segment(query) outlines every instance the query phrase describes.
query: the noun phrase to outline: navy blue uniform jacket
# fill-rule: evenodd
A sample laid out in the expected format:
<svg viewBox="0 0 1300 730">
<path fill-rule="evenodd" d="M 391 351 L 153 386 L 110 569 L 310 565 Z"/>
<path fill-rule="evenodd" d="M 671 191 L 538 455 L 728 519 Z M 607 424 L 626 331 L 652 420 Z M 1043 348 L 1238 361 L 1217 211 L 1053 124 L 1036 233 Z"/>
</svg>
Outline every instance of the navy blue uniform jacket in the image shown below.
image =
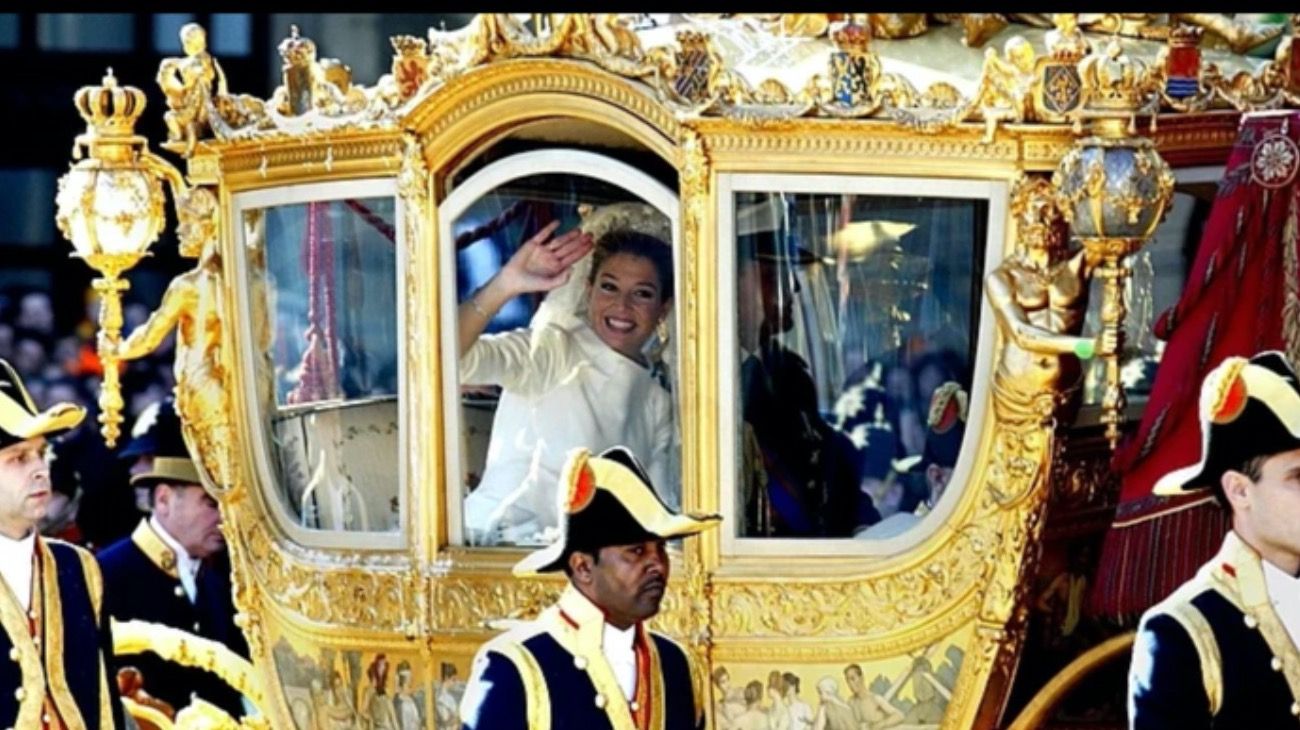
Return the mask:
<svg viewBox="0 0 1300 730">
<path fill-rule="evenodd" d="M 196 599 L 192 604 L 180 584 L 175 555 L 150 526 L 146 518 L 131 535 L 113 544 L 98 555 L 106 587 L 106 605 L 111 616 L 120 621 L 141 620 L 173 627 L 223 644 L 247 659 L 249 653 L 245 638 L 235 624 L 228 556 L 224 550 L 205 561 L 196 578 Z M 113 671 L 125 666 L 135 666 L 143 676 L 145 692 L 170 704 L 178 711 L 189 704 L 193 692 L 237 718 L 244 714 L 240 694 L 215 675 L 207 671 L 166 662 L 150 651 L 120 658 Z"/>
<path fill-rule="evenodd" d="M 636 698 L 627 701 L 601 648 L 604 628 L 604 614 L 570 586 L 557 603 L 535 619 L 486 643 L 475 658 L 472 678 L 460 707 L 464 729 L 475 730 L 700 730 L 704 727 L 703 692 L 700 676 L 688 659 L 686 652 L 672 640 L 637 626 L 638 673 Z"/>
<path fill-rule="evenodd" d="M 1178 728 L 1182 730 L 1232 728 L 1272 729 L 1300 727 L 1300 654 L 1269 599 L 1260 556 L 1230 531 L 1219 553 L 1199 570 L 1196 576 L 1143 616 L 1135 643 L 1129 679 L 1129 712 L 1133 729 Z"/>
<path fill-rule="evenodd" d="M 103 593 L 101 575 L 93 557 L 88 551 L 60 541 L 36 537 L 32 610 L 39 618 L 34 635 L 28 613 L 24 611 L 11 590 L 0 588 L 0 621 L 5 629 L 0 649 L 0 727 L 41 728 L 47 694 L 65 725 L 78 722 L 89 729 L 106 730 L 123 727 L 122 708 L 114 682 L 110 681 L 105 657 L 112 658 L 112 641 L 108 613 L 102 609 Z"/>
</svg>

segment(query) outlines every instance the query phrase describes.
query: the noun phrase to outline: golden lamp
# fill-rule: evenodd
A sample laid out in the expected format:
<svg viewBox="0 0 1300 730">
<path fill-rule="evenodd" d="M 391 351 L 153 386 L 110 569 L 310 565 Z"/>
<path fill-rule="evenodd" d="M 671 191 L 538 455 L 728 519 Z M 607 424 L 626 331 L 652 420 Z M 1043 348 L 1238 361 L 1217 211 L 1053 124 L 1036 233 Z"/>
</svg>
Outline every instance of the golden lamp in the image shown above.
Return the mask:
<svg viewBox="0 0 1300 730">
<path fill-rule="evenodd" d="M 82 87 L 75 96 L 75 105 L 87 124 L 86 132 L 76 137 L 72 157 L 78 161 L 58 182 L 56 222 L 61 232 L 73 244 L 74 254 L 100 274 L 91 285 L 101 297 L 99 351 L 104 373 L 99 399 L 101 431 L 109 447 L 115 445 L 123 418 L 118 366 L 122 321 L 121 295 L 130 285 L 121 276 L 137 264 L 157 238 L 165 222 L 161 178 L 171 184 L 174 197 L 179 197 L 186 188 L 179 171 L 149 151 L 145 138 L 134 133 L 135 124 L 145 107 L 145 96 L 138 88 L 119 86 L 110 67 L 99 86 Z"/>
<path fill-rule="evenodd" d="M 1120 357 L 1124 344 L 1123 321 L 1127 313 L 1123 292 L 1131 271 L 1126 259 L 1144 246 L 1166 214 L 1174 189 L 1174 176 L 1150 139 L 1136 135 L 1135 120 L 1138 113 L 1154 113 L 1158 87 L 1152 84 L 1153 77 L 1142 62 L 1127 57 L 1114 39 L 1107 46 L 1083 59 L 1078 66 L 1084 96 L 1075 124 L 1087 120 L 1087 132 L 1062 159 L 1053 177 L 1062 214 L 1070 222 L 1072 236 L 1081 243 L 1105 283 L 1100 318 L 1115 351 L 1101 353 L 1106 361 L 1106 386 L 1102 400 L 1103 420 L 1112 449 L 1117 445 L 1126 400 L 1120 376 Z"/>
</svg>

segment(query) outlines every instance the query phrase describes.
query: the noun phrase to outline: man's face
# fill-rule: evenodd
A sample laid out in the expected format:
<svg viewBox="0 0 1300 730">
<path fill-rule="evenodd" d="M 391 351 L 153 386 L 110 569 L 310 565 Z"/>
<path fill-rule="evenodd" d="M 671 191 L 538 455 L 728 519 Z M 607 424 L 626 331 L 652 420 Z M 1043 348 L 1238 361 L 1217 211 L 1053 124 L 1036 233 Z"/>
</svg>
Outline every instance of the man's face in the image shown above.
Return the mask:
<svg viewBox="0 0 1300 730">
<path fill-rule="evenodd" d="M 599 560 L 592 562 L 586 577 L 575 573 L 575 577 L 586 581 L 589 591 L 587 595 L 593 602 L 604 610 L 610 623 L 621 628 L 626 628 L 657 614 L 665 592 L 670 570 L 665 542 L 659 539 L 625 545 L 604 547 L 599 550 Z"/>
<path fill-rule="evenodd" d="M 865 687 L 861 671 L 851 668 L 845 670 L 844 674 L 848 687 L 854 696 L 861 696 L 865 694 Z"/>
<path fill-rule="evenodd" d="M 1300 561 L 1300 449 L 1273 455 L 1263 463 L 1259 479 L 1252 482 L 1244 475 L 1230 471 L 1224 478 L 1234 475 L 1244 481 L 1243 489 L 1235 489 L 1225 483 L 1225 493 L 1232 504 L 1234 525 L 1247 541 L 1267 558 L 1277 563 L 1278 559 Z"/>
<path fill-rule="evenodd" d="M 753 332 L 764 338 L 788 332 L 794 326 L 794 294 L 800 290 L 794 273 L 790 268 L 777 263 L 763 260 L 749 260 L 741 263 L 738 275 L 738 292 L 739 324 L 742 335 Z"/>
<path fill-rule="evenodd" d="M 224 538 L 220 530 L 221 518 L 217 503 L 200 485 L 174 485 L 163 483 L 155 487 L 154 511 L 160 523 L 186 550 L 192 558 L 202 559 L 216 553 L 224 547 Z"/>
<path fill-rule="evenodd" d="M 14 539 L 24 537 L 46 513 L 52 495 L 47 461 L 45 457 L 46 443 L 44 437 L 35 437 L 0 449 L 0 532 Z"/>
</svg>

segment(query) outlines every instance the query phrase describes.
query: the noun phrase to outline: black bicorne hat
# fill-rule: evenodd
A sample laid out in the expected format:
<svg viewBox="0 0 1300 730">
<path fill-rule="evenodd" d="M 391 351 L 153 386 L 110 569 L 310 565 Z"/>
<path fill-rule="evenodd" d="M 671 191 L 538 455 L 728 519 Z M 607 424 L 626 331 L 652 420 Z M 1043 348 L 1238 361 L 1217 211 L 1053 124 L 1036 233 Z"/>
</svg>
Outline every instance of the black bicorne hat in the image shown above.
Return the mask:
<svg viewBox="0 0 1300 730">
<path fill-rule="evenodd" d="M 1201 458 L 1198 463 L 1170 472 L 1157 481 L 1153 491 L 1156 495 L 1173 496 L 1212 487 L 1226 470 L 1239 468 L 1250 459 L 1300 449 L 1300 385 L 1293 367 L 1280 351 L 1266 351 L 1251 358 L 1229 357 L 1207 375 L 1202 385 L 1199 404 L 1202 438 Z"/>
<path fill-rule="evenodd" d="M 184 441 L 180 420 L 176 412 L 174 399 L 169 397 L 144 409 L 141 413 L 132 432 L 133 438 L 121 452 L 120 457 L 153 455 L 154 459 L 150 471 L 134 475 L 129 482 L 134 486 L 150 486 L 162 482 L 179 485 L 184 484 L 201 485 L 200 475 Z"/>
<path fill-rule="evenodd" d="M 658 497 L 645 471 L 632 453 L 624 447 L 614 447 L 593 458 L 587 449 L 582 448 L 571 451 L 560 477 L 557 493 L 561 515 L 560 538 L 554 543 L 530 554 L 513 567 L 514 575 L 525 576 L 562 570 L 572 551 L 595 552 L 603 547 L 632 544 L 653 539 L 665 539 L 695 534 L 715 526 L 722 518 L 717 515 L 678 514 L 669 509 Z"/>
<path fill-rule="evenodd" d="M 55 436 L 77 426 L 84 419 L 86 411 L 82 406 L 66 402 L 56 404 L 43 411 L 38 411 L 16 370 L 6 361 L 0 358 L 0 448 L 4 448 L 38 436 Z"/>
</svg>

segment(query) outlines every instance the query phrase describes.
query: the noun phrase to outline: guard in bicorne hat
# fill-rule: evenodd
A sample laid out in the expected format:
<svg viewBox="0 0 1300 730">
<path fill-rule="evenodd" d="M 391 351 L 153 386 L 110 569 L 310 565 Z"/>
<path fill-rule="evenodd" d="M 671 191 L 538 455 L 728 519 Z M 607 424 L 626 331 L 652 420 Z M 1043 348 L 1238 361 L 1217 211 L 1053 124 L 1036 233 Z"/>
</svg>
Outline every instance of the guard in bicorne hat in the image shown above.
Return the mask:
<svg viewBox="0 0 1300 730">
<path fill-rule="evenodd" d="M 1293 367 L 1280 352 L 1269 351 L 1250 358 L 1230 357 L 1209 373 L 1202 386 L 1199 406 L 1203 443 L 1200 462 L 1168 474 L 1156 483 L 1155 494 L 1176 495 L 1195 490 L 1213 490 L 1220 503 L 1231 512 L 1232 526 L 1218 554 L 1170 596 L 1144 614 L 1138 630 L 1129 677 L 1129 715 L 1132 728 L 1294 728 L 1300 725 L 1300 508 L 1300 387 Z"/>
<path fill-rule="evenodd" d="M 46 457 L 46 439 L 77 426 L 86 415 L 83 407 L 63 402 L 43 411 L 38 410 L 13 366 L 0 359 L 0 584 L 0 626 L 0 728 L 85 728 L 101 730 L 122 727 L 122 711 L 115 684 L 106 680 L 112 660 L 112 641 L 99 568 L 90 552 L 71 544 L 37 535 L 36 524 L 44 515 L 52 493 Z"/>
<path fill-rule="evenodd" d="M 146 490 L 151 514 L 143 518 L 131 535 L 105 548 L 98 557 L 105 581 L 108 611 L 117 621 L 140 620 L 176 628 L 223 644 L 246 658 L 249 654 L 246 640 L 234 621 L 230 564 L 221 528 L 221 516 L 216 502 L 203 488 L 198 468 L 185 444 L 173 399 L 167 398 L 125 450 L 138 459 L 130 477 L 133 488 Z M 190 703 L 194 694 L 237 718 L 245 714 L 241 695 L 211 672 L 166 662 L 151 651 L 120 659 L 113 672 L 130 665 L 140 672 L 145 692 L 178 711 Z"/>
<path fill-rule="evenodd" d="M 478 653 L 460 711 L 464 727 L 471 730 L 538 730 L 566 728 L 630 730 L 694 730 L 704 727 L 704 689 L 700 675 L 683 648 L 670 639 L 645 628 L 644 622 L 658 613 L 669 578 L 668 539 L 695 534 L 718 524 L 720 517 L 673 513 L 658 497 L 636 458 L 626 448 L 614 447 L 593 458 L 584 448 L 571 453 L 560 479 L 561 538 L 554 543 L 527 556 L 514 567 L 515 575 L 526 576 L 563 571 L 570 581 L 557 603 L 529 621 L 488 642 Z"/>
</svg>

